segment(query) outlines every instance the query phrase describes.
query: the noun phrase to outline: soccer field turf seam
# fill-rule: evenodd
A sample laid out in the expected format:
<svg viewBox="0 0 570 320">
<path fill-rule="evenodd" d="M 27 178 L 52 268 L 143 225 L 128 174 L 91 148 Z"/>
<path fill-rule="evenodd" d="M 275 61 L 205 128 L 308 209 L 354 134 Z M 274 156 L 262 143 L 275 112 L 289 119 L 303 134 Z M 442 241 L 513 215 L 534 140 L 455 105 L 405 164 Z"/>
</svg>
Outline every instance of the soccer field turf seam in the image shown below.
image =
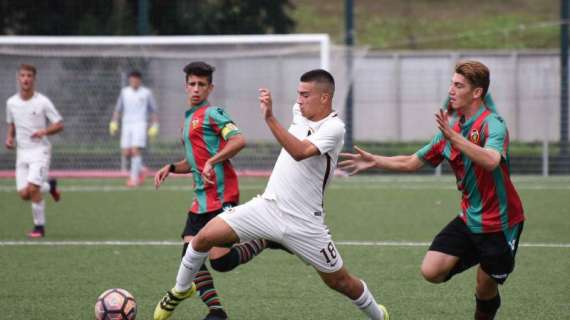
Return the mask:
<svg viewBox="0 0 570 320">
<path fill-rule="evenodd" d="M 174 241 L 115 241 L 109 240 L 111 241 L 0 241 L 0 246 L 180 246 L 180 241 Z M 400 241 L 335 241 L 335 245 L 348 246 L 368 246 L 391 247 L 426 247 L 430 245 L 430 242 Z M 521 247 L 555 248 L 570 248 L 570 243 L 526 243 L 519 243 Z"/>
</svg>

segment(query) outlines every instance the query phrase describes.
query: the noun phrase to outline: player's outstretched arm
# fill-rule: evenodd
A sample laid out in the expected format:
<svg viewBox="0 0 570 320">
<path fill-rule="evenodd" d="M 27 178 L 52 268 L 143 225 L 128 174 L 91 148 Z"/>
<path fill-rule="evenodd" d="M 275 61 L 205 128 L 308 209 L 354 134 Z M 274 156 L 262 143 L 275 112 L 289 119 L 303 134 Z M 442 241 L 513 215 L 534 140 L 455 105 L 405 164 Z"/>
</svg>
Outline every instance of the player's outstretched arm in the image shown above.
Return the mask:
<svg viewBox="0 0 570 320">
<path fill-rule="evenodd" d="M 185 159 L 175 163 L 166 165 L 156 172 L 154 179 L 154 185 L 157 190 L 160 186 L 169 175 L 171 173 L 191 173 L 190 167 Z"/>
<path fill-rule="evenodd" d="M 339 157 L 346 159 L 338 163 L 341 169 L 348 172 L 351 176 L 359 172 L 374 168 L 378 168 L 393 171 L 410 172 L 415 171 L 422 167 L 424 163 L 419 159 L 417 155 L 404 155 L 389 157 L 372 154 L 358 147 L 354 147 L 357 153 L 341 153 Z"/>
<path fill-rule="evenodd" d="M 500 163 L 501 159 L 501 154 L 495 150 L 484 148 L 476 144 L 469 141 L 457 132 L 454 131 L 449 125 L 447 113 L 446 113 L 441 110 L 435 114 L 436 123 L 438 128 L 444 136 L 452 145 L 463 153 L 475 163 L 487 170 L 490 171 L 494 170 Z"/>
<path fill-rule="evenodd" d="M 278 121 L 274 116 L 272 110 L 272 101 L 271 92 L 267 89 L 263 88 L 259 90 L 260 108 L 263 116 L 269 128 L 282 147 L 297 161 L 300 161 L 313 156 L 321 154 L 320 152 L 314 144 L 307 140 L 300 140 L 286 130 Z"/>
<path fill-rule="evenodd" d="M 232 158 L 238 153 L 245 147 L 246 143 L 244 136 L 240 133 L 232 136 L 228 139 L 226 145 L 217 153 L 211 158 L 207 160 L 202 171 L 202 177 L 206 183 L 213 184 L 214 175 L 213 166 L 218 163 L 225 161 Z"/>
</svg>

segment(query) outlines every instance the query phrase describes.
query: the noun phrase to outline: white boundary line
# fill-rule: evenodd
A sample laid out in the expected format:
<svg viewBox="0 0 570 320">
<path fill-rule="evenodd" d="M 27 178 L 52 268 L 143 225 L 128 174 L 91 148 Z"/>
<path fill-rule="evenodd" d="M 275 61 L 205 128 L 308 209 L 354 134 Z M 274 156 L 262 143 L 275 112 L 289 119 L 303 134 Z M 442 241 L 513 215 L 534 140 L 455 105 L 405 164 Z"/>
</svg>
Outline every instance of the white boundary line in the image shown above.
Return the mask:
<svg viewBox="0 0 570 320">
<path fill-rule="evenodd" d="M 182 242 L 176 241 L 130 241 L 126 240 L 110 241 L 45 241 L 41 240 L 35 241 L 17 240 L 15 241 L 0 241 L 0 247 L 5 246 L 180 246 Z M 334 244 L 348 246 L 365 246 L 388 247 L 426 247 L 430 245 L 430 242 L 400 241 L 336 241 Z M 570 248 L 570 243 L 524 243 L 524 242 L 519 245 L 523 247 L 552 248 Z"/>
</svg>

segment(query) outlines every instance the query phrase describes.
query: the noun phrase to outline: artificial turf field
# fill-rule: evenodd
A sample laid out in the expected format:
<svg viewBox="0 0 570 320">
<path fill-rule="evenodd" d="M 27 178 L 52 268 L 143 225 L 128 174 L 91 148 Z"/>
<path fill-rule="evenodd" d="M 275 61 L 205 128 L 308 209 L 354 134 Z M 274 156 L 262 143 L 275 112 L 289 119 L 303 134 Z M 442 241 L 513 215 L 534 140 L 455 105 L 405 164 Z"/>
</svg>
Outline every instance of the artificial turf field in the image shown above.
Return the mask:
<svg viewBox="0 0 570 320">
<path fill-rule="evenodd" d="M 130 291 L 137 299 L 139 310 L 137 319 L 151 319 L 154 306 L 166 290 L 173 285 L 180 257 L 179 235 L 185 222 L 185 213 L 193 195 L 189 178 L 169 179 L 160 191 L 154 191 L 149 182 L 140 189 L 125 189 L 122 180 L 60 180 L 64 194 L 60 204 L 47 200 L 47 238 L 37 241 L 28 241 L 25 235 L 31 226 L 31 208 L 17 197 L 13 180 L 0 180 L 0 319 L 93 319 L 93 306 L 98 295 L 107 288 L 121 287 Z M 424 281 L 419 272 L 420 263 L 431 239 L 458 212 L 459 196 L 452 177 L 385 176 L 336 178 L 329 187 L 326 198 L 327 222 L 348 269 L 365 280 L 379 302 L 387 306 L 393 319 L 472 319 L 475 272 L 471 269 L 443 285 L 434 285 Z M 514 177 L 515 184 L 523 201 L 527 218 L 518 253 L 516 270 L 501 289 L 503 305 L 497 319 L 570 319 L 570 177 Z M 315 272 L 295 257 L 279 251 L 268 251 L 230 273 L 212 273 L 230 319 L 366 319 L 347 299 L 325 287 Z M 179 307 L 172 319 L 202 319 L 207 311 L 199 299 L 194 297 Z M 263 191 L 266 179 L 241 178 L 242 202 Z"/>
</svg>

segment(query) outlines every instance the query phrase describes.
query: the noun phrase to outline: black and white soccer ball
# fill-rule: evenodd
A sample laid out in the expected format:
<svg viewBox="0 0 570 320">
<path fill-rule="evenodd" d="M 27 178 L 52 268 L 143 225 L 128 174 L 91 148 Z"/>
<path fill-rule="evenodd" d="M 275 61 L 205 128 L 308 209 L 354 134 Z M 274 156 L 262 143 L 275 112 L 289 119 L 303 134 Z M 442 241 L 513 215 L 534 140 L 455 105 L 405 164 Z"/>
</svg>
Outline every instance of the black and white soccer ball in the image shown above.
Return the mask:
<svg viewBox="0 0 570 320">
<path fill-rule="evenodd" d="M 126 290 L 119 288 L 112 288 L 114 289 L 109 289 L 102 293 L 97 299 L 95 306 L 95 316 L 96 320 L 135 320 L 137 311 L 137 306 L 134 297 Z"/>
</svg>

